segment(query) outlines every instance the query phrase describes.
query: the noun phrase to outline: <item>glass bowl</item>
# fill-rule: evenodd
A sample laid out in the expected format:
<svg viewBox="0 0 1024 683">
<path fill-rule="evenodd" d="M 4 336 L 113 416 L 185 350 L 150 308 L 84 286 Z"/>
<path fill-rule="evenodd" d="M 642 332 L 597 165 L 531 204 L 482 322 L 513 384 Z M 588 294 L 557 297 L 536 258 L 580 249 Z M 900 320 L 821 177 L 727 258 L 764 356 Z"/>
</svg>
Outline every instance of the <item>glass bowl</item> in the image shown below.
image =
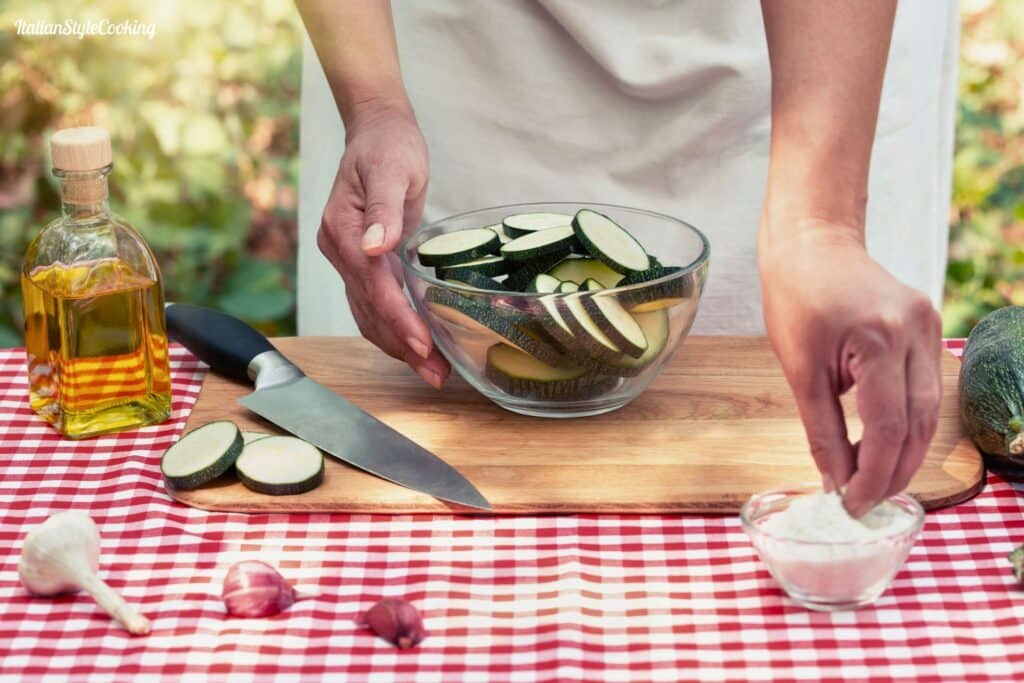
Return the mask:
<svg viewBox="0 0 1024 683">
<path fill-rule="evenodd" d="M 707 274 L 710 246 L 706 236 L 689 224 L 668 216 L 639 209 L 592 203 L 537 203 L 493 207 L 456 215 L 420 228 L 407 238 L 400 250 L 406 285 L 413 303 L 430 328 L 436 347 L 471 386 L 499 406 L 520 414 L 545 417 L 579 417 L 604 413 L 623 407 L 645 390 L 676 351 L 692 327 Z M 493 291 L 437 278 L 434 269 L 420 265 L 416 249 L 426 240 L 443 233 L 498 224 L 508 215 L 519 213 L 550 212 L 573 214 L 584 207 L 605 214 L 628 230 L 664 266 L 677 266 L 682 269 L 648 282 L 601 291 L 554 294 Z M 639 357 L 593 357 L 577 336 L 553 327 L 551 310 L 564 314 L 570 306 L 588 308 L 611 299 L 629 311 L 649 339 L 647 350 Z M 505 335 L 457 314 L 437 302 L 469 308 L 479 319 L 482 310 L 501 319 L 497 325 Z M 527 349 L 531 355 L 517 355 Z"/>
<path fill-rule="evenodd" d="M 869 540 L 824 542 L 800 540 L 774 535 L 764 528 L 765 523 L 774 515 L 788 508 L 794 500 L 821 490 L 821 483 L 806 483 L 793 486 L 776 488 L 753 496 L 743 505 L 740 514 L 741 521 L 758 554 L 772 575 L 791 598 L 805 608 L 820 611 L 833 611 L 855 609 L 870 604 L 882 595 L 903 565 L 923 525 L 925 511 L 915 499 L 901 493 L 886 500 L 907 515 L 905 523 L 886 536 Z"/>
</svg>

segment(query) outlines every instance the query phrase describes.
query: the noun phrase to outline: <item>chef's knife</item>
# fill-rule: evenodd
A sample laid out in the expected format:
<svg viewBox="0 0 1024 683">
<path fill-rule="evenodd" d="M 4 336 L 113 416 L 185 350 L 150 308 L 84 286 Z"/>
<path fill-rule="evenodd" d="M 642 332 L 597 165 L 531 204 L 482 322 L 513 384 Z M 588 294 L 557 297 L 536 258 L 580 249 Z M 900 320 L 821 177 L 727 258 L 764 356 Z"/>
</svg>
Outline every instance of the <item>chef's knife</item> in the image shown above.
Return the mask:
<svg viewBox="0 0 1024 683">
<path fill-rule="evenodd" d="M 272 346 L 262 334 L 243 322 L 226 314 L 209 309 L 185 304 L 167 304 L 166 314 L 169 336 L 181 343 L 218 373 L 237 380 L 254 382 L 256 390 L 238 401 L 250 410 L 342 461 L 387 480 L 444 500 L 489 511 L 491 505 L 468 480 L 446 462 L 307 376 Z"/>
</svg>

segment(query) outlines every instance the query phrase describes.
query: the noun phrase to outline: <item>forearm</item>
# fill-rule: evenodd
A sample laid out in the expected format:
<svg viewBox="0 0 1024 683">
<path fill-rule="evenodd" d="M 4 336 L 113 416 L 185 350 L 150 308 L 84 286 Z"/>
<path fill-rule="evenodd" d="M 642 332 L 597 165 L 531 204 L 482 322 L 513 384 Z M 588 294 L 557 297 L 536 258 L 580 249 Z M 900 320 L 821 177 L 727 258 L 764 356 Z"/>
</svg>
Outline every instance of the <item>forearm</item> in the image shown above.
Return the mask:
<svg viewBox="0 0 1024 683">
<path fill-rule="evenodd" d="M 771 156 L 761 242 L 786 235 L 804 223 L 848 226 L 862 241 L 871 151 L 875 133 L 880 96 L 897 0 L 761 0 L 772 73 L 772 113 Z"/>
<path fill-rule="evenodd" d="M 401 76 L 391 9 L 389 0 L 296 0 L 296 4 L 325 73 L 340 113 L 347 126 L 351 126 L 363 112 L 380 106 L 409 107 Z"/>
</svg>

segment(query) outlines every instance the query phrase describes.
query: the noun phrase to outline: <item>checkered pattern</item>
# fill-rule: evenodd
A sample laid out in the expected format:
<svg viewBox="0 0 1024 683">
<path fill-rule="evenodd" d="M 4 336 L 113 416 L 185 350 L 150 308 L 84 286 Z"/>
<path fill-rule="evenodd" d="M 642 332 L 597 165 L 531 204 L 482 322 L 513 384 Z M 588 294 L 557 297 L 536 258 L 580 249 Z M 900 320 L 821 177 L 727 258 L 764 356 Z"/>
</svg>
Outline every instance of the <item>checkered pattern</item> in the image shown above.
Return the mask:
<svg viewBox="0 0 1024 683">
<path fill-rule="evenodd" d="M 159 455 L 177 436 L 198 392 L 203 369 L 185 350 L 172 347 L 174 414 L 166 425 L 76 443 L 58 440 L 26 407 L 24 356 L 19 350 L 0 350 L 0 531 L 5 548 L 0 565 L 0 680 L 97 681 L 471 681 L 888 680 L 1007 681 L 1024 676 L 1024 594 L 1013 582 L 1006 556 L 1024 537 L 1024 502 L 1007 483 L 994 478 L 973 502 L 929 515 L 924 532 L 890 590 L 871 608 L 832 615 L 807 612 L 787 600 L 757 559 L 735 517 L 593 515 L 496 517 L 348 515 L 253 515 L 209 513 L 174 504 L 164 493 L 158 471 Z M 26 532 L 56 510 L 87 510 L 103 533 L 102 576 L 153 621 L 153 634 L 134 639 L 115 626 L 84 595 L 32 600 L 17 583 L 17 553 Z M 224 573 L 233 562 L 253 557 L 269 561 L 312 596 L 272 619 L 228 619 L 218 596 Z M 404 596 L 422 608 L 429 636 L 416 650 L 398 651 L 355 624 L 356 617 L 382 596 Z"/>
</svg>

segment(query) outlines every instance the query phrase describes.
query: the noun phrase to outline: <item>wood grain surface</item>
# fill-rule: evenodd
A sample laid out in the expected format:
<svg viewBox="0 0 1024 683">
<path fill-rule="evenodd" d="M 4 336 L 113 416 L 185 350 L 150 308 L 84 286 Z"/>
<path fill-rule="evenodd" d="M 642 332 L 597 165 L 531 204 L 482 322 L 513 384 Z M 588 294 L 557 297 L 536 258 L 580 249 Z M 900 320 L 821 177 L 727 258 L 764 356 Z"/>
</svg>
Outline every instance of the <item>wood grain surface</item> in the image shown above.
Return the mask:
<svg viewBox="0 0 1024 683">
<path fill-rule="evenodd" d="M 309 375 L 454 465 L 490 500 L 496 514 L 594 512 L 619 513 L 735 513 L 751 494 L 776 486 L 817 479 L 793 399 L 766 339 L 746 337 L 691 337 L 646 392 L 623 409 L 602 416 L 564 420 L 525 417 L 501 410 L 454 375 L 441 393 L 429 387 L 409 369 L 357 338 L 277 338 L 273 343 Z M 327 457 L 325 480 L 320 488 L 302 495 L 273 497 L 248 491 L 231 474 L 195 491 L 170 491 L 182 503 L 209 510 L 256 512 L 321 512 L 325 511 L 435 513 L 462 509 L 379 479 Z M 938 429 L 926 459 L 909 490 L 928 510 L 954 504 L 975 495 L 983 486 L 984 470 L 980 456 L 962 433 L 955 392 L 959 362 L 949 353 L 943 360 L 944 392 Z M 189 430 L 214 419 L 233 419 L 243 429 L 280 431 L 235 402 L 252 388 L 208 373 L 187 426 Z M 854 439 L 860 432 L 852 395 L 843 397 Z"/>
</svg>

